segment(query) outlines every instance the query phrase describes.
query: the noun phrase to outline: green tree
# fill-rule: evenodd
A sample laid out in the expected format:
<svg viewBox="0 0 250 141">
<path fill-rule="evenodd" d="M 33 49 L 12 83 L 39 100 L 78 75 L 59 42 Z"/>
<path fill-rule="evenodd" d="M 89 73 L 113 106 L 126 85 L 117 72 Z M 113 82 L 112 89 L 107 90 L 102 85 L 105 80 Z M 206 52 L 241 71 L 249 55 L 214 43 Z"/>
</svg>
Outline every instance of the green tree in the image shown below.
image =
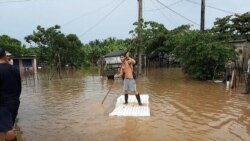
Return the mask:
<svg viewBox="0 0 250 141">
<path fill-rule="evenodd" d="M 12 38 L 7 35 L 1 35 L 0 38 L 0 47 L 11 53 L 14 56 L 21 56 L 23 54 L 24 48 L 22 46 L 21 42 L 19 40 Z"/>
<path fill-rule="evenodd" d="M 240 38 L 246 39 L 250 39 L 250 12 L 246 12 L 248 13 L 245 13 L 241 15 L 236 14 L 235 16 L 236 17 L 232 19 L 233 24 L 232 28 L 235 32 L 236 36 L 238 36 Z"/>
<path fill-rule="evenodd" d="M 83 49 L 82 51 L 82 46 L 83 46 L 81 42 L 75 34 L 70 34 L 66 36 L 60 31 L 60 26 L 56 25 L 55 26 L 45 29 L 44 27 L 38 26 L 37 27 L 36 31 L 33 32 L 33 34 L 26 36 L 25 39 L 28 43 L 33 44 L 35 44 L 38 49 L 34 50 L 37 54 L 39 63 L 50 65 L 52 64 L 56 64 L 56 66 L 64 67 L 67 63 L 71 66 L 77 67 L 81 65 L 83 63 L 84 57 L 85 55 Z"/>
<path fill-rule="evenodd" d="M 181 36 L 182 35 L 187 33 L 191 31 L 190 29 L 190 25 L 184 25 L 180 26 L 170 31 L 166 34 L 166 41 L 164 42 L 164 46 L 166 47 L 168 55 L 169 53 L 172 54 L 173 50 L 177 47 L 179 43 L 182 39 L 180 38 Z"/>
<path fill-rule="evenodd" d="M 248 12 L 241 15 L 237 14 L 228 16 L 221 18 L 217 18 L 215 22 L 214 23 L 214 27 L 211 29 L 217 33 L 220 33 L 220 37 L 218 37 L 222 40 L 226 40 L 243 39 L 250 39 L 250 12 Z"/>
<path fill-rule="evenodd" d="M 229 16 L 228 16 L 221 18 L 216 18 L 216 21 L 214 23 L 214 28 L 213 26 L 214 31 L 218 32 L 219 33 L 228 33 L 232 34 L 233 33 L 231 27 L 232 29 L 232 26 L 230 22 L 232 19 L 232 15 Z"/>
<path fill-rule="evenodd" d="M 225 42 L 221 42 L 218 38 L 219 35 L 210 31 L 203 32 L 197 31 L 191 31 L 183 34 L 179 34 L 179 40 L 180 38 L 178 45 L 175 49 L 174 51 L 175 55 L 179 58 L 184 72 L 190 75 L 195 79 L 202 80 L 210 80 L 214 78 L 219 72 L 224 71 L 224 65 L 227 59 L 227 58 L 232 57 L 230 58 L 235 58 L 234 47 L 230 45 Z"/>
<path fill-rule="evenodd" d="M 60 35 L 61 34 L 63 34 L 59 31 L 60 27 L 61 26 L 56 25 L 53 27 L 51 27 L 47 29 L 43 28 L 45 27 L 37 26 L 36 30 L 38 31 L 33 31 L 33 34 L 29 35 L 25 37 L 26 42 L 31 43 L 29 44 L 34 44 L 36 45 L 34 46 L 39 48 L 37 56 L 38 58 L 38 63 L 46 64 L 48 64 L 46 65 L 55 63 L 57 57 L 55 52 L 58 51 L 58 45 L 55 41 L 59 41 Z"/>
<path fill-rule="evenodd" d="M 164 26 L 165 25 L 152 21 L 146 21 L 148 22 L 141 21 L 141 23 L 136 22 L 134 23 L 135 29 L 130 31 L 130 34 L 132 34 L 132 36 L 137 36 L 138 32 L 141 32 L 141 41 L 138 40 L 140 39 L 136 39 L 134 46 L 138 47 L 140 42 L 142 52 L 146 52 L 145 53 L 147 56 L 154 56 L 160 53 L 169 53 L 170 50 L 165 46 L 165 43 L 167 39 L 167 35 L 168 31 Z M 138 26 L 138 24 L 143 24 L 140 26 Z M 139 27 L 142 27 L 142 29 L 139 29 Z M 154 54 L 152 55 L 152 51 Z"/>
<path fill-rule="evenodd" d="M 92 41 L 85 45 L 84 46 L 84 51 L 87 55 L 86 58 L 88 61 L 89 62 L 95 64 L 97 60 L 100 56 L 104 56 L 106 54 L 116 50 L 127 50 L 128 47 L 130 43 L 130 40 L 124 40 L 112 38 L 111 37 L 102 41 L 98 40 Z"/>
<path fill-rule="evenodd" d="M 75 34 L 70 34 L 66 36 L 67 42 L 65 47 L 63 57 L 64 55 L 64 63 L 62 64 L 68 64 L 72 67 L 75 66 L 73 67 L 78 67 L 83 63 L 85 58 L 85 54 L 83 50 L 82 51 L 83 46 L 81 42 Z"/>
</svg>

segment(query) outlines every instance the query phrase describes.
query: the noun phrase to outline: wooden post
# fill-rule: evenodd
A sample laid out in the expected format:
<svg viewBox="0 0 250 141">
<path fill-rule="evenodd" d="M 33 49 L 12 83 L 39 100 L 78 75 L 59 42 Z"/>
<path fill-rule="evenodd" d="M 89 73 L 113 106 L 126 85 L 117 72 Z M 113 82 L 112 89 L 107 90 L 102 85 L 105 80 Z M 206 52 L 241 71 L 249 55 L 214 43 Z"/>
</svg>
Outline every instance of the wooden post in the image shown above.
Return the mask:
<svg viewBox="0 0 250 141">
<path fill-rule="evenodd" d="M 142 22 L 142 0 L 138 0 L 138 30 L 139 28 L 138 33 L 138 37 L 139 43 L 137 47 L 137 65 L 138 63 L 137 70 L 137 76 L 138 78 L 141 71 L 142 64 L 141 55 L 141 38 Z"/>
</svg>

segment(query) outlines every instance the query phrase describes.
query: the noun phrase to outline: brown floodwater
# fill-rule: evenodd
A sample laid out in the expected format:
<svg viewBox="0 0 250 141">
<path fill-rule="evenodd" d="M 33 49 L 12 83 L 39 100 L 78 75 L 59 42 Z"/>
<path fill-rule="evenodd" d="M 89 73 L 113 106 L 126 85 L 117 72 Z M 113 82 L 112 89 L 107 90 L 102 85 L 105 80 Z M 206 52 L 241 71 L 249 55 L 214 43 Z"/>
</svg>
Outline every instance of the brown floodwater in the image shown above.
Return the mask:
<svg viewBox="0 0 250 141">
<path fill-rule="evenodd" d="M 141 94 L 148 94 L 150 97 L 150 103 L 151 117 L 109 117 L 109 113 L 113 110 L 115 106 L 116 98 L 122 94 L 122 80 L 116 79 L 104 104 L 100 104 L 114 81 L 98 76 L 98 70 L 70 72 L 63 75 L 63 79 L 52 78 L 49 82 L 46 75 L 39 74 L 37 81 L 23 79 L 23 88 L 21 98 L 21 104 L 18 117 L 18 133 L 22 141 L 196 141 L 200 140 L 205 141 L 250 141 L 250 96 L 240 94 L 244 87 L 242 83 L 238 86 L 236 90 L 226 90 L 225 85 L 221 83 L 195 81 L 184 75 L 180 68 L 164 68 L 160 69 L 155 69 L 143 70 L 142 75 L 137 81 L 137 86 Z"/>
</svg>

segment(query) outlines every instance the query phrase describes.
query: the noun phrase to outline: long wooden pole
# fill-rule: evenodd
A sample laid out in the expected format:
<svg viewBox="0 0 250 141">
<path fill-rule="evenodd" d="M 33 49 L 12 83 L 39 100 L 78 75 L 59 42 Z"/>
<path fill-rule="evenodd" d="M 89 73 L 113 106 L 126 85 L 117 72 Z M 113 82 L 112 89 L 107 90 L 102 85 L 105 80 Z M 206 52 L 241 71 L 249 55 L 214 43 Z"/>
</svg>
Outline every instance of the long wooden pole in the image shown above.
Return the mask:
<svg viewBox="0 0 250 141">
<path fill-rule="evenodd" d="M 107 93 L 104 98 L 103 97 L 102 103 L 102 105 L 110 92 L 114 84 L 114 80 L 115 81 L 114 79 Z"/>
</svg>

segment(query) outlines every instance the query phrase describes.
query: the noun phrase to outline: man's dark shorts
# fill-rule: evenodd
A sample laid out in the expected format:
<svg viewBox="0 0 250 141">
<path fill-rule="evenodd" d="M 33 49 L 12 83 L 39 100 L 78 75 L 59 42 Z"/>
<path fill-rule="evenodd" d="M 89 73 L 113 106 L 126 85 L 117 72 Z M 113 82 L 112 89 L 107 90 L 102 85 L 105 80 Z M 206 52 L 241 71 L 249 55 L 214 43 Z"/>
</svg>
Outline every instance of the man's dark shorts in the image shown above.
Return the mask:
<svg viewBox="0 0 250 141">
<path fill-rule="evenodd" d="M 9 112 L 7 108 L 3 107 L 0 107 L 0 132 L 5 132 L 11 130 L 13 127 L 13 121 L 11 112 Z"/>
</svg>

